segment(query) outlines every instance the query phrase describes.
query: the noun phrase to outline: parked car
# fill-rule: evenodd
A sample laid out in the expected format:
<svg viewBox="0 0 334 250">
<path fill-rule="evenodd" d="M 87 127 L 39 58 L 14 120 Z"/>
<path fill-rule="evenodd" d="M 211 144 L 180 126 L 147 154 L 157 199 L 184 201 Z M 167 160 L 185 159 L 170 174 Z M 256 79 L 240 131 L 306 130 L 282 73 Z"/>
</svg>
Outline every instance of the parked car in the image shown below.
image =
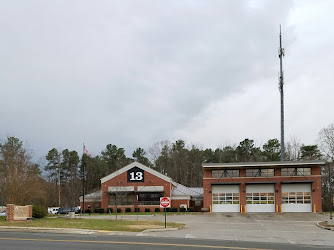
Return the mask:
<svg viewBox="0 0 334 250">
<path fill-rule="evenodd" d="M 57 214 L 59 209 L 59 207 L 49 207 L 48 209 L 48 213 L 51 214 Z"/>
<path fill-rule="evenodd" d="M 7 216 L 7 212 L 6 211 L 2 211 L 1 213 L 0 211 L 0 216 Z"/>
<path fill-rule="evenodd" d="M 58 213 L 56 214 L 69 214 L 69 212 L 72 212 L 79 213 L 80 209 L 81 208 L 76 207 L 66 208 L 62 207 L 58 209 Z"/>
<path fill-rule="evenodd" d="M 60 207 L 58 210 L 57 214 L 67 214 L 72 211 L 70 210 L 72 209 L 68 208 Z"/>
</svg>

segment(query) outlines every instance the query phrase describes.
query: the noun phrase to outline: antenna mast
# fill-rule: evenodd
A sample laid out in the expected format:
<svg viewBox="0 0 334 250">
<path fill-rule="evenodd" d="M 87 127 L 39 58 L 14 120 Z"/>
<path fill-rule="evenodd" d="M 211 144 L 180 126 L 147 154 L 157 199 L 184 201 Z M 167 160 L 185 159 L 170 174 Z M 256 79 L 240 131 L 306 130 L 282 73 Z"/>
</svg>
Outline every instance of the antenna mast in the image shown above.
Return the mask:
<svg viewBox="0 0 334 250">
<path fill-rule="evenodd" d="M 278 54 L 280 59 L 280 63 L 279 82 L 279 87 L 281 102 L 281 143 L 280 141 L 281 147 L 281 161 L 284 161 L 284 156 L 285 152 L 284 147 L 284 94 L 283 87 L 284 83 L 283 70 L 282 59 L 284 56 L 285 55 L 284 48 L 282 48 L 282 42 L 281 29 L 281 25 L 280 28 L 280 35 L 279 33 L 280 46 L 278 52 Z"/>
</svg>

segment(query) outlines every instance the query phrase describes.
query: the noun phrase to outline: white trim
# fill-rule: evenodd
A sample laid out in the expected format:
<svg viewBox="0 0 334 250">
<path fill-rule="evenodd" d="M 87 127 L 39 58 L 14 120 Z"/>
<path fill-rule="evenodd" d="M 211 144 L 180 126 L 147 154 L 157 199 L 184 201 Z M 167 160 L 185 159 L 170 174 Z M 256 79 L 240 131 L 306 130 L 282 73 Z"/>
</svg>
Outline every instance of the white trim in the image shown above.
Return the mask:
<svg viewBox="0 0 334 250">
<path fill-rule="evenodd" d="M 129 192 L 134 191 L 134 186 L 109 186 L 108 189 L 109 192 Z"/>
<path fill-rule="evenodd" d="M 149 173 L 158 177 L 159 178 L 171 183 L 175 186 L 176 186 L 176 184 L 171 178 L 164 175 L 142 164 L 137 162 L 134 162 L 130 164 L 100 179 L 101 180 L 101 184 L 108 181 L 108 180 L 112 179 L 121 174 L 129 170 L 134 167 L 137 167 Z"/>
<path fill-rule="evenodd" d="M 88 202 L 102 202 L 102 198 L 101 197 L 97 198 L 93 199 L 95 198 L 85 198 L 85 203 Z M 82 197 L 79 198 L 80 202 L 84 202 L 83 201 Z"/>
<path fill-rule="evenodd" d="M 189 196 L 175 196 L 171 197 L 171 200 L 190 200 L 191 197 Z"/>
<path fill-rule="evenodd" d="M 260 167 L 258 168 L 265 167 L 277 167 L 298 166 L 303 166 L 307 167 L 309 165 L 325 165 L 326 163 L 325 161 L 317 160 L 312 160 L 308 161 L 288 161 L 278 162 L 280 161 L 272 162 L 253 162 L 233 163 L 204 163 L 202 164 L 203 168 L 224 168 L 243 167 Z"/>
<path fill-rule="evenodd" d="M 137 186 L 137 192 L 141 192 L 139 191 L 146 192 L 164 192 L 164 186 Z"/>
</svg>

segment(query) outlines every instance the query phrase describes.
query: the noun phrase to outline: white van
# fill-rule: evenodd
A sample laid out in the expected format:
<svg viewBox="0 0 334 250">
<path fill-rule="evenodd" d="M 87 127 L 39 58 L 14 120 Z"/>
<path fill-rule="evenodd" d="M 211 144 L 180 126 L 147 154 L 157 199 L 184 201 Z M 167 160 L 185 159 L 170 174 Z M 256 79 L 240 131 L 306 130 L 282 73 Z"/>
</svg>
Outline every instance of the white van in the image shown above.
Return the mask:
<svg viewBox="0 0 334 250">
<path fill-rule="evenodd" d="M 59 209 L 59 207 L 49 207 L 48 209 L 48 213 L 51 214 L 57 214 Z"/>
</svg>

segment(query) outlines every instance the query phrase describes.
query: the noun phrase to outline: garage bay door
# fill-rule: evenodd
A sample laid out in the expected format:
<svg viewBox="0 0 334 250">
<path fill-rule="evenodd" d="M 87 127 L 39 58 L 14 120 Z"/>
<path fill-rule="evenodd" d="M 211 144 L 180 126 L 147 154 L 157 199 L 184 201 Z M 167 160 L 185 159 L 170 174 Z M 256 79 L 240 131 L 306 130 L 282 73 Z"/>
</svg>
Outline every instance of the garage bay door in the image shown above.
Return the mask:
<svg viewBox="0 0 334 250">
<path fill-rule="evenodd" d="M 246 211 L 249 212 L 275 212 L 275 203 L 274 194 L 275 196 L 274 184 L 253 184 L 251 185 L 246 185 Z"/>
<path fill-rule="evenodd" d="M 311 184 L 282 184 L 282 212 L 312 212 L 311 190 Z"/>
<path fill-rule="evenodd" d="M 240 186 L 238 185 L 216 185 L 212 187 L 212 212 L 240 212 Z"/>
</svg>

